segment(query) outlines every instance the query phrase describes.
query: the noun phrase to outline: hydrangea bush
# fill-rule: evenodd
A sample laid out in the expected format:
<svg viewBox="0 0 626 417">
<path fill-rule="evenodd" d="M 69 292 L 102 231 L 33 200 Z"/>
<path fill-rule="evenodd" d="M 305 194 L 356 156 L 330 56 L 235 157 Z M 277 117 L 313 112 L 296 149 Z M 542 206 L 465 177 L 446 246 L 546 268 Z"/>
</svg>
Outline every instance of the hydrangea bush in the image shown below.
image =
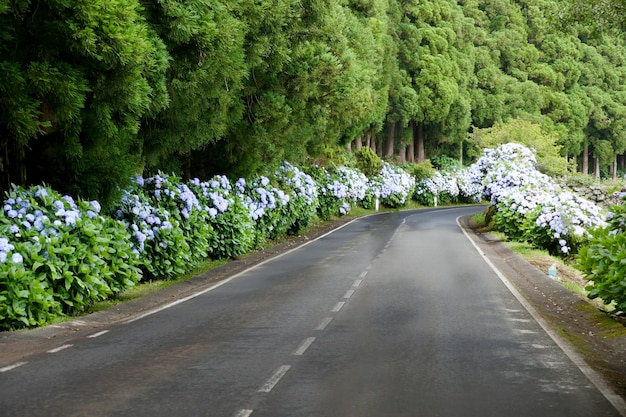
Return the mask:
<svg viewBox="0 0 626 417">
<path fill-rule="evenodd" d="M 339 175 L 334 171 L 330 171 L 323 167 L 319 166 L 312 166 L 308 172 L 317 184 L 318 188 L 318 192 L 319 204 L 317 210 L 318 217 L 324 220 L 327 220 L 334 216 L 346 215 L 351 210 L 350 197 L 350 190 L 348 185 L 343 183 Z"/>
<path fill-rule="evenodd" d="M 599 298 L 608 304 L 613 304 L 616 313 L 626 314 L 626 200 L 623 200 L 621 205 L 615 205 L 607 217 L 607 227 L 592 230 L 588 245 L 582 247 L 579 253 L 576 266 L 583 272 L 590 281 L 587 288 L 590 299 Z"/>
<path fill-rule="evenodd" d="M 211 255 L 215 258 L 233 258 L 244 255 L 254 246 L 255 230 L 255 223 L 251 218 L 248 208 L 238 196 L 227 177 L 223 176 L 215 176 L 210 181 L 202 182 L 198 179 L 192 179 L 188 185 L 197 197 L 201 206 L 208 215 L 208 221 L 215 233 L 210 241 Z"/>
<path fill-rule="evenodd" d="M 47 187 L 37 186 L 29 188 L 15 187 L 7 195 L 0 220 L 0 234 L 7 237 L 0 238 L 0 326 L 6 329 L 35 326 L 43 323 L 53 316 L 83 310 L 95 301 L 103 300 L 134 286 L 141 276 L 141 272 L 137 267 L 139 261 L 130 244 L 130 236 L 123 224 L 101 214 L 99 202 L 75 201 L 70 197 L 61 195 Z"/>
<path fill-rule="evenodd" d="M 190 244 L 194 241 L 185 237 L 185 233 L 177 218 L 164 207 L 160 206 L 157 202 L 169 197 L 164 194 L 163 199 L 160 198 L 161 189 L 152 184 L 144 188 L 146 180 L 137 176 L 132 186 L 123 191 L 120 201 L 115 204 L 112 210 L 112 215 L 118 220 L 122 221 L 131 233 L 130 241 L 134 251 L 141 260 L 141 268 L 146 279 L 173 278 L 185 272 L 194 266 L 194 258 Z M 166 185 L 165 189 L 170 193 L 170 185 Z M 176 205 L 172 201 L 171 205 Z"/>
<path fill-rule="evenodd" d="M 456 177 L 449 173 L 436 171 L 432 177 L 419 181 L 416 185 L 413 195 L 413 199 L 422 205 L 431 206 L 435 205 L 435 199 L 438 204 L 445 204 L 457 202 L 460 192 Z"/>
<path fill-rule="evenodd" d="M 404 206 L 412 196 L 415 185 L 415 178 L 399 167 L 384 162 L 379 175 L 371 180 L 372 187 L 374 191 L 374 195 L 380 199 L 381 204 L 391 208 L 395 208 Z"/>
<path fill-rule="evenodd" d="M 605 222 L 598 206 L 587 200 L 569 192 L 561 190 L 550 177 L 539 172 L 536 167 L 536 161 L 533 151 L 519 144 L 510 143 L 501 146 L 494 150 L 490 149 L 485 150 L 483 155 L 471 169 L 478 174 L 475 178 L 483 177 L 481 181 L 484 191 L 484 197 L 489 199 L 495 212 L 493 219 L 497 229 L 503 231 L 511 239 L 528 241 L 536 247 L 548 250 L 552 254 L 566 256 L 574 254 L 589 236 L 589 230 L 604 226 Z"/>
<path fill-rule="evenodd" d="M 255 237 L 254 242 L 257 247 L 261 246 L 266 239 L 275 239 L 285 235 L 291 224 L 291 219 L 288 212 L 289 207 L 290 195 L 273 185 L 268 177 L 261 176 L 251 181 L 247 181 L 244 179 L 239 179 L 235 185 L 241 200 L 248 209 L 250 217 L 256 224 Z"/>
<path fill-rule="evenodd" d="M 189 248 L 188 261 L 190 265 L 189 269 L 210 256 L 214 242 L 215 233 L 211 225 L 209 210 L 202 206 L 194 192 L 176 176 L 160 173 L 152 177 L 145 179 L 143 187 L 145 192 L 151 200 L 152 205 L 166 210 L 170 215 L 170 221 L 174 220 L 180 229 Z"/>
<path fill-rule="evenodd" d="M 279 187 L 286 191 L 290 197 L 288 205 L 289 207 L 288 211 L 291 218 L 291 224 L 287 230 L 288 234 L 295 235 L 308 228 L 316 214 L 319 203 L 318 188 L 312 177 L 291 164 L 284 162 L 275 174 Z"/>
</svg>

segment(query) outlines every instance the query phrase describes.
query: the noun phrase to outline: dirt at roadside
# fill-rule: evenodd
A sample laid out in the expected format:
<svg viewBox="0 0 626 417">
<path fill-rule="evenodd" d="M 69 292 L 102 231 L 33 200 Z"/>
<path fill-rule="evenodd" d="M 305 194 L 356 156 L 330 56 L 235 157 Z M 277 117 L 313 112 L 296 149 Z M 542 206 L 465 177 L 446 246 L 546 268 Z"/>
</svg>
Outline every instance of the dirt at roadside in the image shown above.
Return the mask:
<svg viewBox="0 0 626 417">
<path fill-rule="evenodd" d="M 550 265 L 544 260 L 538 259 L 528 262 L 512 251 L 503 243 L 476 225 L 471 217 L 464 219 L 463 226 L 480 240 L 483 251 L 496 266 L 517 288 L 527 300 L 550 324 L 561 336 L 570 342 L 590 366 L 605 377 L 618 395 L 626 399 L 626 329 L 624 321 L 599 310 L 596 306 L 549 276 L 546 272 Z M 575 271 L 561 268 L 558 275 L 565 281 L 570 281 L 584 286 L 585 280 Z"/>
</svg>

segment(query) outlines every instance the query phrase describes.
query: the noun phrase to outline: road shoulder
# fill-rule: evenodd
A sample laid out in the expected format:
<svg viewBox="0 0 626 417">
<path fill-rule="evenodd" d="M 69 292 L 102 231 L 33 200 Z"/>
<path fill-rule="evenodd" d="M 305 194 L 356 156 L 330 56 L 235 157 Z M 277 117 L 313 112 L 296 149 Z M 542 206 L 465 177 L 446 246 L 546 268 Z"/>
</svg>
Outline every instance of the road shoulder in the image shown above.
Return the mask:
<svg viewBox="0 0 626 417">
<path fill-rule="evenodd" d="M 614 337 L 608 335 L 602 321 L 598 321 L 599 313 L 589 303 L 551 278 L 544 272 L 535 267 L 514 252 L 492 235 L 483 232 L 473 224 L 471 216 L 460 219 L 460 223 L 487 257 L 562 338 L 566 339 L 593 369 L 604 377 L 618 395 L 626 399 L 626 336 Z"/>
</svg>

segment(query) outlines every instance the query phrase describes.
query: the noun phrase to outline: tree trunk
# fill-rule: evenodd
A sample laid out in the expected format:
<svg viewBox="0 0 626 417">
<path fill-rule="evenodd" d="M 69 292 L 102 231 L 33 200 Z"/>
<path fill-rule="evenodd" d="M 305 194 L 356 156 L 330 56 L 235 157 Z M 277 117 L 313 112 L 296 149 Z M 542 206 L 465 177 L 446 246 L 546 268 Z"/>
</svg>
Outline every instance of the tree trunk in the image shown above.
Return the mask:
<svg viewBox="0 0 626 417">
<path fill-rule="evenodd" d="M 617 155 L 615 155 L 612 162 L 611 167 L 611 177 L 613 180 L 617 179 L 617 166 L 618 168 L 617 161 Z"/>
<path fill-rule="evenodd" d="M 459 145 L 459 162 L 462 167 L 464 162 L 463 145 L 463 141 L 461 141 Z"/>
<path fill-rule="evenodd" d="M 358 137 L 354 139 L 355 144 L 355 148 L 357 152 L 358 151 L 362 148 L 362 141 L 361 137 Z"/>
<path fill-rule="evenodd" d="M 382 159 L 384 155 L 383 154 L 383 140 L 381 139 L 376 145 L 376 153 L 378 157 Z"/>
<path fill-rule="evenodd" d="M 369 134 L 367 134 L 365 140 L 364 146 L 371 148 L 371 135 Z"/>
<path fill-rule="evenodd" d="M 350 140 L 346 145 L 346 150 L 349 152 L 353 151 L 352 150 L 352 143 Z"/>
<path fill-rule="evenodd" d="M 390 123 L 388 128 L 387 137 L 386 147 L 384 155 L 385 157 L 389 157 L 393 156 L 395 140 L 395 133 L 396 123 L 394 122 L 395 123 Z"/>
<path fill-rule="evenodd" d="M 403 141 L 399 147 L 398 155 L 399 157 L 399 163 L 401 164 L 406 162 L 406 145 Z"/>
<path fill-rule="evenodd" d="M 191 178 L 191 170 L 192 164 L 191 151 L 188 151 L 181 156 L 182 158 L 182 162 L 183 176 L 182 180 L 185 182 L 189 181 Z"/>
<path fill-rule="evenodd" d="M 596 179 L 599 179 L 600 177 L 600 161 L 598 157 L 594 157 L 594 175 Z"/>
<path fill-rule="evenodd" d="M 415 131 L 413 122 L 411 122 L 411 127 L 410 131 L 411 133 L 410 138 L 406 151 L 406 161 L 411 163 L 415 162 Z"/>
<path fill-rule="evenodd" d="M 589 148 L 588 144 L 585 144 L 584 147 L 583 151 L 582 164 L 582 174 L 584 175 L 588 175 L 589 173 Z"/>
<path fill-rule="evenodd" d="M 417 154 L 416 163 L 420 163 L 425 161 L 424 136 L 423 133 L 423 123 L 419 122 L 416 127 L 416 135 L 415 135 L 417 150 Z"/>
</svg>

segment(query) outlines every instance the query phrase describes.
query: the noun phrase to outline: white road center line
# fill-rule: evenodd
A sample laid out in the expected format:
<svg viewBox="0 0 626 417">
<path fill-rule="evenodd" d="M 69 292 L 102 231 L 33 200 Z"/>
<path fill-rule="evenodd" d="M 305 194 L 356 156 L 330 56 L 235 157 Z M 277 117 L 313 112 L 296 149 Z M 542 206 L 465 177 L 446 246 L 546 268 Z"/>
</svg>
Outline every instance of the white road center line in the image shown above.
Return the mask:
<svg viewBox="0 0 626 417">
<path fill-rule="evenodd" d="M 109 330 L 105 330 L 100 332 L 87 336 L 89 338 L 95 338 L 103 335 L 109 332 Z"/>
<path fill-rule="evenodd" d="M 364 270 L 366 271 L 361 272 L 359 276 L 360 278 L 364 278 L 368 273 L 368 270 Z"/>
<path fill-rule="evenodd" d="M 333 319 L 332 317 L 325 317 L 320 323 L 314 330 L 323 331 Z"/>
<path fill-rule="evenodd" d="M 345 304 L 345 302 L 341 301 L 343 302 L 338 302 L 330 311 L 335 313 L 340 311 Z"/>
<path fill-rule="evenodd" d="M 249 417 L 253 412 L 253 410 L 246 409 L 242 409 L 237 412 L 234 417 Z"/>
<path fill-rule="evenodd" d="M 304 340 L 303 341 L 300 345 L 291 355 L 302 356 L 315 340 L 315 337 L 309 337 Z"/>
<path fill-rule="evenodd" d="M 281 365 L 274 373 L 261 387 L 257 392 L 263 393 L 267 393 L 271 392 L 276 385 L 285 375 L 291 367 L 290 365 Z"/>
<path fill-rule="evenodd" d="M 56 353 L 65 349 L 69 348 L 73 346 L 73 344 L 66 344 L 53 349 L 46 351 L 49 353 Z"/>
<path fill-rule="evenodd" d="M 362 282 L 362 281 L 360 278 L 359 280 L 355 280 L 352 286 L 352 287 L 356 287 L 355 288 L 360 286 Z"/>
<path fill-rule="evenodd" d="M 11 370 L 23 365 L 27 364 L 27 362 L 17 362 L 17 363 L 1 368 L 0 367 L 0 372 L 3 373 Z"/>
<path fill-rule="evenodd" d="M 343 297 L 344 299 L 348 299 L 352 297 L 352 296 L 355 292 L 354 288 L 349 290 L 347 290 Z"/>
<path fill-rule="evenodd" d="M 154 309 L 125 321 L 124 323 L 128 324 L 141 319 L 170 308 L 187 301 L 203 295 L 224 285 L 239 277 L 244 275 L 253 270 L 261 267 L 268 263 L 276 260 L 291 253 L 301 249 L 308 245 L 320 240 L 333 233 L 349 225 L 358 220 L 358 217 L 322 235 L 292 249 L 270 258 L 225 279 L 209 287 L 185 297 L 174 301 L 170 303 Z"/>
</svg>

